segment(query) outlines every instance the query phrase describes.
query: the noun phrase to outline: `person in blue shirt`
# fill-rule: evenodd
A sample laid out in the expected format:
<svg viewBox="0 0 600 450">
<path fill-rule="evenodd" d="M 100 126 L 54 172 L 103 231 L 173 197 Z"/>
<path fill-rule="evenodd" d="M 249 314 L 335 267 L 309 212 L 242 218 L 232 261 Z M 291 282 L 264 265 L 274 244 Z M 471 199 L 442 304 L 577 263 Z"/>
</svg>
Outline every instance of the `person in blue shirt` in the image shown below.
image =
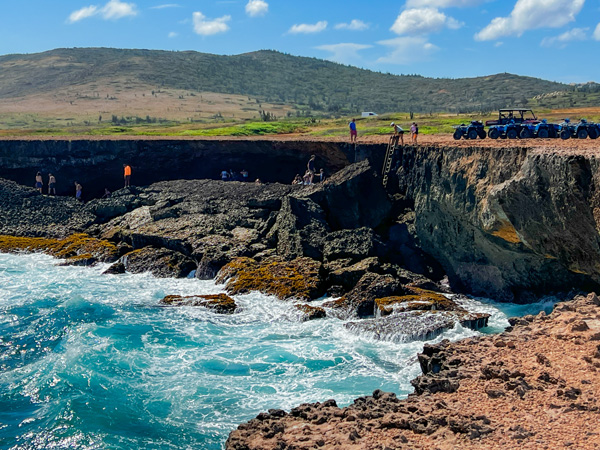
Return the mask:
<svg viewBox="0 0 600 450">
<path fill-rule="evenodd" d="M 351 119 L 353 120 L 349 123 L 350 135 L 350 139 L 351 143 L 356 143 L 357 139 L 357 131 L 355 119 Z"/>
</svg>

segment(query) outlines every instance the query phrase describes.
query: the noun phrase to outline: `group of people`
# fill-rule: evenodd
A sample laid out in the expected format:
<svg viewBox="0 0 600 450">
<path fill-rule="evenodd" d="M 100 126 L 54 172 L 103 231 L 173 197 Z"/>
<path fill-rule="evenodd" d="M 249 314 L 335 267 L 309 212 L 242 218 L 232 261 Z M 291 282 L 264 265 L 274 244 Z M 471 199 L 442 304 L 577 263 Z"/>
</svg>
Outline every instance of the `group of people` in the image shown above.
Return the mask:
<svg viewBox="0 0 600 450">
<path fill-rule="evenodd" d="M 412 144 L 418 144 L 418 136 L 419 132 L 418 125 L 413 121 L 410 127 L 411 139 Z M 394 135 L 398 137 L 402 145 L 404 145 L 403 134 L 404 136 L 404 129 L 400 126 L 393 122 L 389 125 L 394 129 Z"/>
<path fill-rule="evenodd" d="M 225 170 L 224 169 L 221 173 L 221 180 L 224 181 L 241 181 L 245 182 L 249 181 L 249 175 L 248 170 L 244 169 L 238 173 L 232 172 L 234 171 L 230 169 L 229 171 Z M 257 180 L 254 182 L 259 181 L 261 180 Z"/>
<path fill-rule="evenodd" d="M 56 195 L 56 177 L 52 173 L 48 173 L 48 195 Z M 129 165 L 123 163 L 124 173 L 124 187 L 126 188 L 130 186 L 132 169 Z M 75 190 L 75 198 L 79 201 L 83 202 L 83 186 L 77 181 L 74 182 Z M 41 193 L 43 193 L 43 177 L 41 172 L 37 172 L 35 179 L 35 188 Z M 102 198 L 110 198 L 111 194 L 108 188 L 106 188 Z"/>
<path fill-rule="evenodd" d="M 419 131 L 417 122 L 412 122 L 410 127 L 411 139 L 412 144 L 418 144 L 418 137 Z M 356 144 L 357 142 L 357 131 L 356 122 L 353 118 L 349 124 L 350 134 L 350 142 Z M 393 121 L 390 125 L 394 130 L 394 134 L 400 140 L 402 145 L 404 145 L 403 135 L 405 131 L 401 126 L 396 124 Z"/>
<path fill-rule="evenodd" d="M 48 173 L 48 195 L 56 195 L 56 178 L 52 173 Z M 35 188 L 41 193 L 43 193 L 43 180 L 41 172 L 37 172 L 35 179 Z"/>
<path fill-rule="evenodd" d="M 325 175 L 323 167 L 320 169 L 319 173 L 316 173 L 315 160 L 316 162 L 316 155 L 311 155 L 311 156 L 307 164 L 307 169 L 303 177 L 299 175 L 301 174 L 297 174 L 292 182 L 292 185 L 312 185 L 316 181 L 321 182 L 325 182 Z"/>
</svg>

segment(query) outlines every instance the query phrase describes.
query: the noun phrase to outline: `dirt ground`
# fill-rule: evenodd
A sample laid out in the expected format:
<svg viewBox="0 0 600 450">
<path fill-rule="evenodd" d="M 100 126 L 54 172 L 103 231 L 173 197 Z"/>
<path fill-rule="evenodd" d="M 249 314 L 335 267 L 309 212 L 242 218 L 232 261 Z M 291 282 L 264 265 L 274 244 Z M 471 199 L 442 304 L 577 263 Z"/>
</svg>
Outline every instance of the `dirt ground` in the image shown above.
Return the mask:
<svg viewBox="0 0 600 450">
<path fill-rule="evenodd" d="M 462 139 L 456 142 L 451 135 L 420 135 L 418 139 L 418 145 L 422 147 L 434 146 L 466 148 L 470 147 L 485 148 L 528 148 L 545 153 L 554 152 L 565 154 L 592 156 L 600 156 L 600 139 L 594 140 L 589 139 L 583 140 L 571 139 L 567 140 L 555 139 L 547 139 L 509 140 L 503 139 L 493 140 L 488 138 L 484 139 L 468 140 Z M 32 136 L 0 137 L 0 140 L 167 140 L 213 140 L 222 141 L 226 140 L 271 141 L 340 142 L 349 142 L 348 138 L 339 136 L 325 137 L 317 137 L 307 134 L 280 134 L 276 135 L 237 137 L 230 136 L 208 137 L 195 137 L 135 136 Z M 388 144 L 390 135 L 359 136 L 357 145 Z M 410 145 L 410 137 L 405 135 L 405 145 Z"/>
</svg>

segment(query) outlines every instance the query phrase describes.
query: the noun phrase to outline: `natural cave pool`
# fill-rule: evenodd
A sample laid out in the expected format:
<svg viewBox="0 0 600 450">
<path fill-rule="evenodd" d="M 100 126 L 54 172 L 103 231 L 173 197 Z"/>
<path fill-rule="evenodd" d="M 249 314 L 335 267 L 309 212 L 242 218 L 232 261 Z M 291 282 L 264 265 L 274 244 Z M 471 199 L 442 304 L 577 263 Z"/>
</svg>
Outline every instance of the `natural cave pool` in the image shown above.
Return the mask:
<svg viewBox="0 0 600 450">
<path fill-rule="evenodd" d="M 193 279 L 158 279 L 148 275 L 100 275 L 106 266 L 87 268 L 57 266 L 57 260 L 45 255 L 0 255 L 0 449 L 221 449 L 231 429 L 270 408 L 290 409 L 302 403 L 335 399 L 341 407 L 378 388 L 404 396 L 413 391 L 409 381 L 420 373 L 416 355 L 422 348 L 424 341 L 402 343 L 382 342 L 349 333 L 342 320 L 332 318 L 300 323 L 291 303 L 256 293 L 234 297 L 242 310 L 234 315 L 219 315 L 200 308 L 161 308 L 158 301 L 168 294 L 209 294 L 222 292 L 222 286 Z M 502 332 L 509 316 L 531 314 L 552 308 L 553 300 L 529 305 L 513 305 L 471 300 L 468 309 L 492 314 L 486 333 Z M 468 337 L 478 333 L 458 326 L 429 342 Z"/>
</svg>

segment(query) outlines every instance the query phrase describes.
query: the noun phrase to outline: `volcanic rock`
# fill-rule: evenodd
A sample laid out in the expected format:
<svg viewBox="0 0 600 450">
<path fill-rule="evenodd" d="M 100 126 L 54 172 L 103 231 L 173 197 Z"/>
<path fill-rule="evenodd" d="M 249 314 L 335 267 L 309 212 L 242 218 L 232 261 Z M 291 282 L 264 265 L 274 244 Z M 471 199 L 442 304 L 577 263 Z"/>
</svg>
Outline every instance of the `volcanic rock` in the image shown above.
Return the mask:
<svg viewBox="0 0 600 450">
<path fill-rule="evenodd" d="M 324 289 L 320 273 L 322 264 L 309 258 L 300 258 L 290 261 L 285 261 L 280 258 L 266 259 L 260 262 L 250 258 L 237 258 L 222 268 L 215 281 L 220 284 L 226 282 L 226 290 L 231 294 L 241 294 L 253 291 L 274 295 L 283 300 L 294 298 L 312 300 L 322 296 Z"/>
<path fill-rule="evenodd" d="M 225 294 L 218 294 L 216 295 L 204 295 L 188 296 L 170 295 L 165 297 L 160 301 L 161 305 L 168 306 L 175 306 L 179 307 L 183 306 L 202 307 L 212 310 L 220 314 L 231 314 L 235 313 L 237 306 L 234 299 Z"/>
<path fill-rule="evenodd" d="M 124 265 L 126 270 L 131 273 L 140 273 L 151 272 L 155 277 L 164 278 L 183 278 L 188 276 L 196 268 L 196 264 L 193 260 L 178 252 L 162 248 L 145 247 L 141 249 L 131 252 L 122 257 L 121 261 Z"/>
</svg>

